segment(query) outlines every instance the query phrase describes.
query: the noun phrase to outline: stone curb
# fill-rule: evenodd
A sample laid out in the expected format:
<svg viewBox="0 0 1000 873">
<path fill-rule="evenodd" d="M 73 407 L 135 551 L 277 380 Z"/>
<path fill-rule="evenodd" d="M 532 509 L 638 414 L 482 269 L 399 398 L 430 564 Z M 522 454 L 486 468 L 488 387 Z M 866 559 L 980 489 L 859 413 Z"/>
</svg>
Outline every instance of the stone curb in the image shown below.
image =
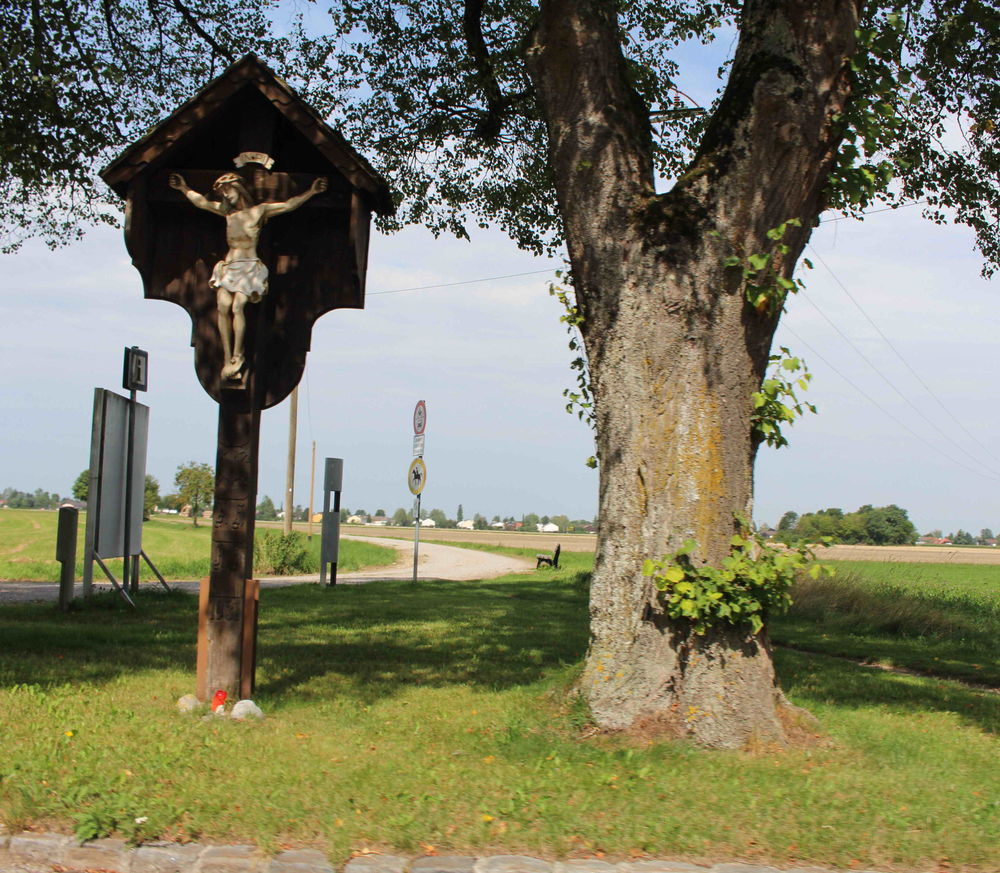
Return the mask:
<svg viewBox="0 0 1000 873">
<path fill-rule="evenodd" d="M 103 873 L 840 873 L 826 868 L 796 868 L 782 871 L 777 868 L 739 863 L 722 863 L 709 866 L 659 859 L 614 862 L 597 859 L 571 859 L 555 862 L 524 855 L 469 856 L 465 855 L 420 856 L 414 857 L 374 854 L 357 856 L 338 866 L 332 865 L 323 852 L 313 849 L 288 850 L 269 858 L 250 845 L 217 845 L 152 842 L 131 849 L 122 840 L 104 839 L 81 843 L 63 834 L 25 832 L 10 834 L 0 828 L 0 873 L 61 866 L 65 873 L 99 870 Z"/>
</svg>

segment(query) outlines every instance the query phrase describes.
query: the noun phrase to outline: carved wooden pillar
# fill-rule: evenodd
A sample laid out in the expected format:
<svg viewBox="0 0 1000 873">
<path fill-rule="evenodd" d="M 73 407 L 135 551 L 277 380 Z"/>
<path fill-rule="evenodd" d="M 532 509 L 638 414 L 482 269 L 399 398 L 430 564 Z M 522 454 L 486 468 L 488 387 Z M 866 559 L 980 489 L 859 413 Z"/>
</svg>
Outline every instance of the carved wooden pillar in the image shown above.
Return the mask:
<svg viewBox="0 0 1000 873">
<path fill-rule="evenodd" d="M 256 637 L 256 615 L 244 615 L 245 586 L 252 575 L 255 500 L 260 418 L 260 411 L 253 402 L 249 391 L 227 390 L 220 393 L 219 420 L 210 575 L 204 634 L 204 652 L 199 660 L 204 666 L 204 676 L 199 676 L 199 696 L 208 697 L 221 688 L 234 698 L 253 685 L 254 663 L 246 663 L 245 642 Z"/>
</svg>

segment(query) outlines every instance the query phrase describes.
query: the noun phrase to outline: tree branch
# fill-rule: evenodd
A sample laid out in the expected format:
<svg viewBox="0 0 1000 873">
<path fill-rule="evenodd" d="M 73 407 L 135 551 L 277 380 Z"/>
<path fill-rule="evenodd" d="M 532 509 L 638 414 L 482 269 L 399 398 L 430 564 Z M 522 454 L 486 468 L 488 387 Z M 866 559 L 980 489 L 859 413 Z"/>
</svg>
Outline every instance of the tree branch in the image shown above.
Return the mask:
<svg viewBox="0 0 1000 873">
<path fill-rule="evenodd" d="M 233 55 L 213 38 L 201 25 L 197 18 L 182 0 L 172 0 L 172 5 L 192 30 L 206 42 L 216 54 L 224 58 L 230 63 L 234 63 L 236 59 Z"/>
<path fill-rule="evenodd" d="M 494 142 L 499 134 L 503 124 L 503 116 L 509 106 L 509 101 L 504 98 L 495 74 L 482 30 L 482 17 L 484 0 L 465 0 L 463 15 L 463 34 L 475 69 L 477 82 L 483 93 L 486 104 L 486 115 L 476 124 L 475 135 L 486 142 Z"/>
</svg>

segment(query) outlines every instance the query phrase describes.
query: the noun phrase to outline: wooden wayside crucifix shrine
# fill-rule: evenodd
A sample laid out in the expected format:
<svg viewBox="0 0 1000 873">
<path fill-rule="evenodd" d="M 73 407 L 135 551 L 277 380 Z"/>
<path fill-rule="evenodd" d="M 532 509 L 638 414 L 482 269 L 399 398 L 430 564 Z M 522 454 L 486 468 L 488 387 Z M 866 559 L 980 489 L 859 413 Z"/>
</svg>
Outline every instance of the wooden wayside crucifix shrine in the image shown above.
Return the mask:
<svg viewBox="0 0 1000 873">
<path fill-rule="evenodd" d="M 143 279 L 145 297 L 177 303 L 190 313 L 196 372 L 203 388 L 220 404 L 210 578 L 202 584 L 198 653 L 198 697 L 205 700 L 218 690 L 247 698 L 254 686 L 257 610 L 252 568 L 260 412 L 282 401 L 300 381 L 315 319 L 334 308 L 363 308 L 371 212 L 389 214 L 393 208 L 387 185 L 360 155 L 262 62 L 248 54 L 125 151 L 102 174 L 103 180 L 126 201 L 125 241 L 132 260 Z"/>
</svg>

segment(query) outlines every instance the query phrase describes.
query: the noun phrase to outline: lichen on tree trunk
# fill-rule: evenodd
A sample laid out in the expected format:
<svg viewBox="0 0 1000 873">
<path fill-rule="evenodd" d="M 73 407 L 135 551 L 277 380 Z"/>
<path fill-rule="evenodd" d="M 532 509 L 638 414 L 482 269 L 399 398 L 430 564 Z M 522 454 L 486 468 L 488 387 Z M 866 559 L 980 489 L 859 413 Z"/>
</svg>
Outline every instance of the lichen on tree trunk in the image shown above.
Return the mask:
<svg viewBox="0 0 1000 873">
<path fill-rule="evenodd" d="M 712 747 L 738 747 L 752 741 L 782 742 L 781 701 L 765 633 L 725 624 L 698 635 L 685 623 L 664 616 L 652 580 L 642 575 L 643 561 L 674 551 L 688 537 L 698 541 L 700 559 L 716 565 L 726 556 L 740 516 L 751 516 L 756 442 L 751 427 L 751 397 L 764 375 L 779 313 L 755 308 L 746 299 L 741 271 L 725 266 L 732 258 L 772 251 L 779 275 L 789 279 L 823 201 L 823 189 L 839 136 L 834 120 L 848 94 L 847 65 L 857 19 L 856 3 L 832 0 L 811 3 L 750 0 L 744 8 L 741 36 L 725 94 L 691 166 L 668 193 L 655 193 L 648 110 L 634 93 L 618 39 L 615 4 L 606 0 L 543 0 L 527 56 L 545 118 L 592 382 L 600 473 L 600 530 L 591 597 L 592 640 L 581 684 L 598 725 L 615 729 L 658 723 Z M 767 231 L 794 217 L 801 222 L 784 237 L 787 253 L 776 252 Z"/>
</svg>

